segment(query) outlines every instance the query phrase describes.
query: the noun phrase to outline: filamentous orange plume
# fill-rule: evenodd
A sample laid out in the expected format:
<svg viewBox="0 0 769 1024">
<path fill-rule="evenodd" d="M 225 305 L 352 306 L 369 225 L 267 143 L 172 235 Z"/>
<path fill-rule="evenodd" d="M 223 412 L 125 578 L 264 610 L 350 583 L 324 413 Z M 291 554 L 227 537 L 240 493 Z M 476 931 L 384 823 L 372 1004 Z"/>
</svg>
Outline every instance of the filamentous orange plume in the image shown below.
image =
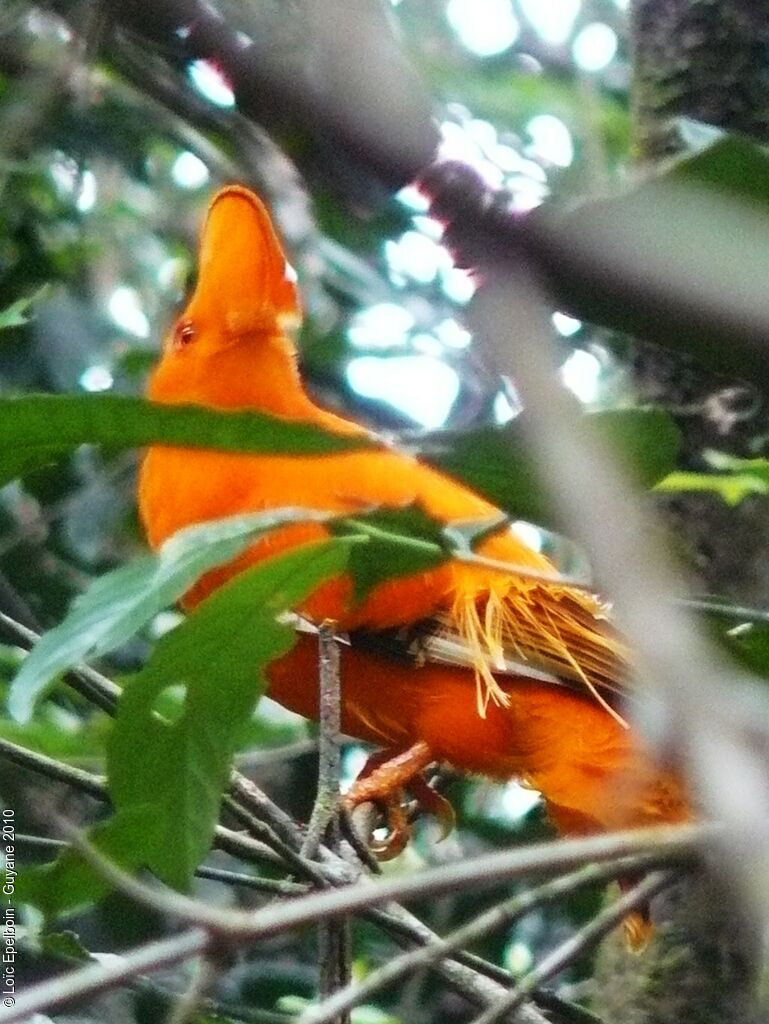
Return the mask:
<svg viewBox="0 0 769 1024">
<path fill-rule="evenodd" d="M 352 640 L 342 651 L 344 731 L 400 754 L 417 746 L 411 773 L 433 759 L 499 779 L 516 778 L 543 793 L 552 819 L 565 833 L 680 820 L 688 816 L 687 800 L 675 776 L 658 770 L 615 709 L 626 682 L 627 654 L 597 597 L 559 582 L 552 564 L 504 526 L 480 543 L 478 554 L 510 564 L 511 571 L 457 561 L 378 585 L 360 605 L 353 604 L 351 579 L 329 581 L 299 611 L 316 622 L 331 618 Z M 291 275 L 268 215 L 259 199 L 243 187 L 228 186 L 213 199 L 202 235 L 198 284 L 186 310 L 175 326 L 152 378 L 148 394 L 160 402 L 189 402 L 222 409 L 257 409 L 347 435 L 363 428 L 318 407 L 303 389 L 286 325 L 299 320 L 299 306 Z M 344 513 L 418 502 L 429 515 L 444 522 L 490 519 L 497 510 L 466 487 L 391 447 L 320 456 L 246 455 L 157 447 L 150 450 L 141 469 L 140 510 L 153 547 L 185 525 L 241 512 L 284 506 L 304 506 Z M 316 644 L 305 636 L 270 672 L 271 696 L 307 717 L 317 714 Z M 184 599 L 188 609 L 237 572 L 272 553 L 324 536 L 322 524 L 294 524 L 271 533 L 234 561 L 205 575 Z M 402 770 L 390 776 L 394 789 L 408 779 Z M 554 576 L 553 582 L 531 576 Z"/>
</svg>

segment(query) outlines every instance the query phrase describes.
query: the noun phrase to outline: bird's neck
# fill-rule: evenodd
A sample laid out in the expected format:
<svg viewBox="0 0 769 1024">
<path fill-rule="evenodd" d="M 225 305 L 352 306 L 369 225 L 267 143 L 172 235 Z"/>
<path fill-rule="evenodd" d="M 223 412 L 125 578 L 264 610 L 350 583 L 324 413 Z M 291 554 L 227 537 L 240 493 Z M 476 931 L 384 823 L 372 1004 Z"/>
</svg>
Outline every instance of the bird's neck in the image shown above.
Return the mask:
<svg viewBox="0 0 769 1024">
<path fill-rule="evenodd" d="M 171 403 L 193 403 L 221 409 L 254 409 L 277 415 L 312 421 L 323 415 L 305 392 L 298 371 L 295 347 L 287 338 L 277 335 L 241 342 L 209 351 L 167 352 L 151 376 L 148 393 L 152 400 Z"/>
</svg>

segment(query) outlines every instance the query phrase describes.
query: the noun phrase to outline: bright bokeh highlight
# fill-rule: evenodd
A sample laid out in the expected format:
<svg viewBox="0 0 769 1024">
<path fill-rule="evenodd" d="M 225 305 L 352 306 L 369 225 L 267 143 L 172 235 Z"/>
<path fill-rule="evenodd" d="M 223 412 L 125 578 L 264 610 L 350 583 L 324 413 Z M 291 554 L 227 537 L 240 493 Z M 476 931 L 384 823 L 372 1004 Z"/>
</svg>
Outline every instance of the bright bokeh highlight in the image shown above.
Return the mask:
<svg viewBox="0 0 769 1024">
<path fill-rule="evenodd" d="M 598 398 L 601 364 L 595 356 L 588 352 L 578 349 L 573 352 L 561 367 L 560 372 L 561 378 L 565 386 L 584 404 L 590 404 Z"/>
<path fill-rule="evenodd" d="M 92 365 L 85 370 L 81 375 L 79 379 L 80 386 L 86 391 L 91 392 L 101 392 L 109 390 L 114 383 L 111 371 L 105 365 Z"/>
<path fill-rule="evenodd" d="M 583 325 L 581 321 L 566 314 L 559 312 L 552 314 L 552 322 L 558 334 L 564 337 L 571 337 L 580 331 Z"/>
<path fill-rule="evenodd" d="M 189 151 L 183 151 L 178 155 L 171 168 L 171 176 L 175 183 L 180 187 L 185 189 L 194 190 L 202 187 L 208 183 L 210 176 L 207 166 L 197 155 Z"/>
<path fill-rule="evenodd" d="M 91 171 L 86 169 L 83 172 L 80 179 L 80 187 L 76 202 L 76 206 L 80 213 L 84 213 L 88 212 L 94 207 L 97 196 L 97 183 L 95 175 Z"/>
<path fill-rule="evenodd" d="M 228 81 L 218 68 L 210 61 L 203 59 L 192 61 L 188 69 L 188 74 L 192 83 L 199 93 L 216 106 L 223 108 L 231 108 L 235 106 L 235 95 Z"/>
<path fill-rule="evenodd" d="M 581 0 L 519 0 L 518 6 L 528 22 L 545 43 L 556 46 L 564 44 L 570 36 L 581 7 Z"/>
<path fill-rule="evenodd" d="M 575 38 L 572 49 L 572 54 L 575 62 L 582 70 L 594 73 L 604 70 L 612 61 L 616 54 L 618 46 L 618 37 L 611 27 L 601 22 L 594 22 L 584 27 Z"/>
<path fill-rule="evenodd" d="M 536 551 L 541 551 L 543 540 L 542 530 L 532 524 L 525 521 L 516 521 L 511 524 L 511 531 L 531 548 Z M 512 789 L 508 795 L 510 798 L 514 794 L 520 806 L 523 797 Z M 531 790 L 523 789 L 523 793 L 536 796 Z M 535 799 L 534 803 L 528 803 L 527 810 L 537 802 Z"/>
<path fill-rule="evenodd" d="M 354 317 L 347 332 L 350 343 L 358 348 L 391 348 L 405 345 L 409 334 L 415 323 L 413 315 L 403 307 L 394 303 L 380 303 L 363 310 Z"/>
<path fill-rule="evenodd" d="M 498 55 L 509 49 L 516 41 L 519 35 L 520 27 L 513 11 L 511 0 L 449 0 L 446 7 L 447 18 L 463 46 L 469 51 L 479 57 L 490 57 Z"/>
<path fill-rule="evenodd" d="M 532 139 L 530 150 L 532 154 L 556 166 L 567 167 L 572 163 L 574 156 L 574 148 L 571 133 L 565 123 L 558 117 L 548 114 L 536 115 L 529 121 L 526 127 L 526 131 Z"/>
<path fill-rule="evenodd" d="M 414 422 L 427 429 L 436 429 L 444 424 L 459 393 L 459 378 L 453 369 L 438 359 L 425 355 L 405 355 L 396 357 L 384 358 L 365 356 L 351 360 L 347 368 L 347 379 L 352 389 L 362 396 L 386 402 L 407 415 Z"/>
<path fill-rule="evenodd" d="M 408 278 L 419 284 L 428 284 L 434 281 L 441 266 L 451 262 L 448 252 L 421 231 L 412 230 L 406 232 L 396 241 L 390 240 L 385 243 L 385 256 L 390 269 L 397 275 Z"/>
<path fill-rule="evenodd" d="M 138 338 L 147 338 L 150 333 L 150 326 L 149 321 L 142 308 L 139 295 L 135 289 L 127 286 L 119 286 L 113 292 L 108 301 L 108 312 L 114 323 L 126 332 Z"/>
<path fill-rule="evenodd" d="M 468 347 L 472 339 L 471 333 L 453 318 L 446 318 L 434 327 L 434 332 L 436 336 L 444 346 L 454 349 L 463 349 Z"/>
</svg>

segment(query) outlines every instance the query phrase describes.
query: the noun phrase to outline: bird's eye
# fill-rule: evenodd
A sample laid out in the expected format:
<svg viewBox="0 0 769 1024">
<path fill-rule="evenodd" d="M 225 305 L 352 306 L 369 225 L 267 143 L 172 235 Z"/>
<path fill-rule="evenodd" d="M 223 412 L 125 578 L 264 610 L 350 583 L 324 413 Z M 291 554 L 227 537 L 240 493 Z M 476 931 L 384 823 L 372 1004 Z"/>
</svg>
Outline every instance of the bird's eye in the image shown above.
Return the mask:
<svg viewBox="0 0 769 1024">
<path fill-rule="evenodd" d="M 178 350 L 184 348 L 194 340 L 196 333 L 194 325 L 190 319 L 179 320 L 175 327 L 173 338 L 173 347 Z"/>
</svg>

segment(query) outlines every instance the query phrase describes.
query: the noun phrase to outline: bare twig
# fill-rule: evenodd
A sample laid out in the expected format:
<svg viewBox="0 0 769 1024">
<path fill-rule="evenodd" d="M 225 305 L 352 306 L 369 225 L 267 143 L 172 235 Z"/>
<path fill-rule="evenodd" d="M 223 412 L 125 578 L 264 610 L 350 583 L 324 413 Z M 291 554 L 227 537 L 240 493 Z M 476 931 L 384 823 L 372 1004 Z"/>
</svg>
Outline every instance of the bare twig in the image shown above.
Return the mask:
<svg viewBox="0 0 769 1024">
<path fill-rule="evenodd" d="M 105 777 L 96 775 L 30 750 L 8 740 L 0 738 L 0 755 L 24 768 L 71 786 L 100 800 L 108 800 L 108 795 Z"/>
<path fill-rule="evenodd" d="M 305 894 L 313 890 L 310 885 L 291 881 L 255 876 L 250 874 L 203 866 L 197 869 L 195 873 L 197 877 L 222 883 L 227 885 L 245 887 L 271 896 L 295 896 Z"/>
<path fill-rule="evenodd" d="M 341 729 L 342 704 L 339 651 L 332 622 L 323 622 L 318 629 L 319 677 L 319 759 L 317 793 L 306 835 L 301 848 L 301 855 L 306 858 L 315 858 L 323 837 L 327 832 L 332 851 L 337 851 L 340 839 L 339 820 L 339 783 L 341 760 L 339 740 Z M 321 998 L 326 998 L 349 983 L 351 958 L 349 924 L 346 918 L 340 918 L 319 923 L 318 930 L 319 991 Z M 344 1012 L 334 1017 L 334 1024 L 348 1024 L 349 1016 Z"/>
<path fill-rule="evenodd" d="M 192 979 L 187 989 L 176 998 L 166 1018 L 165 1024 L 190 1024 L 195 1018 L 208 992 L 215 984 L 218 972 L 218 966 L 216 961 L 212 956 L 203 954 L 197 960 Z"/>
<path fill-rule="evenodd" d="M 318 782 L 316 798 L 307 832 L 301 848 L 302 855 L 311 858 L 315 856 L 326 829 L 331 825 L 336 832 L 335 822 L 339 801 L 339 779 L 341 763 L 339 741 L 341 729 L 341 703 L 340 661 L 333 623 L 323 622 L 318 629 L 319 661 L 319 724 L 320 728 Z"/>
<path fill-rule="evenodd" d="M 537 986 L 549 980 L 589 949 L 619 924 L 627 914 L 641 906 L 672 882 L 672 874 L 663 872 L 656 872 L 641 882 L 596 917 L 572 937 L 560 945 L 547 956 L 518 984 L 514 990 L 500 1000 L 498 1004 L 487 1009 L 474 1020 L 472 1024 L 497 1024 L 502 1020 L 514 1020 L 514 1015 Z"/>
<path fill-rule="evenodd" d="M 330 1024 L 339 1013 L 359 1005 L 382 988 L 422 968 L 431 966 L 447 955 L 484 937 L 491 932 L 507 926 L 534 909 L 546 903 L 556 901 L 586 886 L 604 883 L 638 869 L 638 860 L 632 858 L 601 865 L 591 865 L 506 900 L 479 915 L 441 940 L 397 957 L 367 976 L 363 981 L 354 983 L 327 998 L 320 1005 L 308 1009 L 299 1019 L 298 1024 Z"/>
<path fill-rule="evenodd" d="M 240 806 L 230 797 L 225 797 L 222 804 L 231 811 L 256 839 L 260 840 L 277 853 L 286 865 L 303 877 L 308 878 L 319 884 L 326 884 L 326 879 L 319 867 L 296 851 L 291 845 L 278 836 L 270 825 L 256 817 Z"/>
<path fill-rule="evenodd" d="M 79 666 L 64 674 L 64 681 L 88 700 L 109 714 L 114 714 L 121 688 L 111 680 L 88 666 Z M 24 650 L 29 651 L 39 638 L 40 634 L 0 611 L 0 623 L 15 639 Z"/>
<path fill-rule="evenodd" d="M 468 886 L 487 887 L 499 882 L 530 876 L 548 876 L 593 861 L 608 861 L 634 854 L 655 856 L 669 864 L 682 862 L 704 852 L 718 840 L 721 830 L 704 824 L 658 827 L 542 844 L 482 856 L 422 871 L 411 877 L 364 881 L 339 889 L 322 891 L 249 913 L 214 908 L 205 903 L 137 880 L 109 861 L 83 837 L 73 834 L 72 842 L 109 883 L 130 897 L 162 913 L 167 913 L 186 923 L 202 926 L 227 941 L 242 942 L 273 937 L 297 927 L 335 918 L 385 904 L 394 899 L 422 899 L 440 895 Z"/>
<path fill-rule="evenodd" d="M 492 965 L 478 957 L 471 958 L 465 954 L 457 952 L 436 964 L 435 969 L 453 989 L 475 1005 L 483 1006 L 500 997 L 509 983 L 509 976 L 503 971 L 495 972 Z M 374 924 L 402 946 L 425 946 L 441 942 L 440 937 L 415 916 L 399 904 L 390 903 L 384 908 L 370 908 L 362 913 L 364 918 Z"/>
<path fill-rule="evenodd" d="M 27 1019 L 40 1012 L 48 1013 L 77 999 L 88 997 L 124 984 L 139 975 L 163 968 L 204 952 L 210 944 L 210 935 L 204 928 L 194 927 L 168 938 L 142 946 L 108 963 L 101 962 L 87 965 L 73 972 L 30 987 L 16 997 L 14 1005 L 0 1007 L 0 1024 L 11 1024 L 15 1021 Z"/>
</svg>

